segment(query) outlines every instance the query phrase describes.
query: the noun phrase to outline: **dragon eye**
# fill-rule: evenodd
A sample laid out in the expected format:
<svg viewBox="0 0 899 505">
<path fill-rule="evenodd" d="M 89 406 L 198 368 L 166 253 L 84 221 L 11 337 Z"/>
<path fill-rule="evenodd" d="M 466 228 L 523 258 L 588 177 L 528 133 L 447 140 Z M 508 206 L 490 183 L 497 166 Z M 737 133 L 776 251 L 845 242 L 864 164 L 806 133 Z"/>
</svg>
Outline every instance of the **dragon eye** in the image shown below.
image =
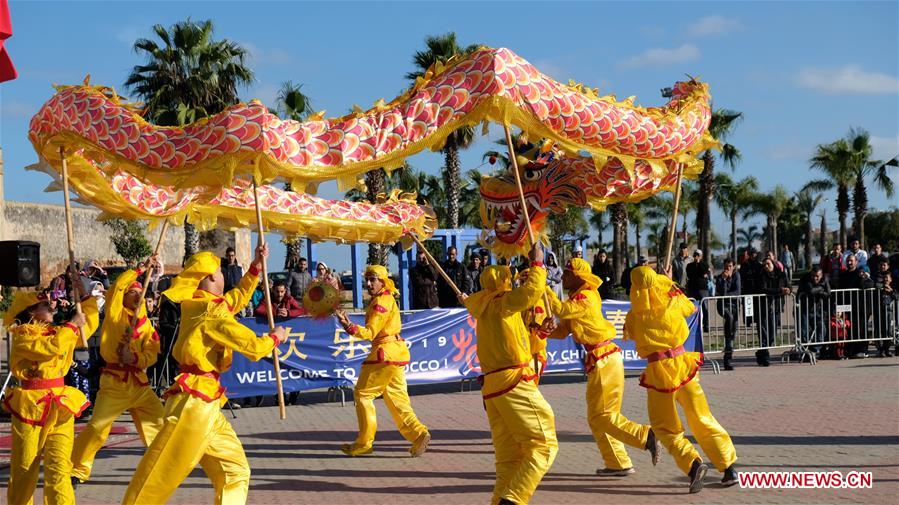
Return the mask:
<svg viewBox="0 0 899 505">
<path fill-rule="evenodd" d="M 531 182 L 535 181 L 539 179 L 542 172 L 542 170 L 534 169 L 525 169 L 523 175 L 525 181 Z"/>
</svg>

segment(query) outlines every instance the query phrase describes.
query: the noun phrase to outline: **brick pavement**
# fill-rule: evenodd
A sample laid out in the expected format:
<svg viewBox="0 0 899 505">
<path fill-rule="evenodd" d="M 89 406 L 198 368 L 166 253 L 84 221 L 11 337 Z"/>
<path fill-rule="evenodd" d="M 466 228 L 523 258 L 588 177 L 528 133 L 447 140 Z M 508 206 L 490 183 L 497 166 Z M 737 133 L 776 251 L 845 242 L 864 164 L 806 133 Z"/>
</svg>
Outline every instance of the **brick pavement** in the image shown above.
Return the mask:
<svg viewBox="0 0 899 505">
<path fill-rule="evenodd" d="M 716 417 L 734 438 L 741 470 L 780 471 L 808 470 L 873 471 L 873 490 L 748 490 L 719 487 L 720 473 L 711 470 L 701 495 L 686 495 L 686 481 L 666 453 L 658 467 L 652 468 L 647 455 L 630 449 L 638 473 L 622 480 L 594 476 L 601 459 L 585 422 L 584 385 L 576 376 L 550 377 L 541 387 L 555 411 L 560 447 L 558 458 L 533 499 L 534 504 L 571 503 L 894 503 L 899 492 L 899 358 L 825 362 L 816 366 L 776 364 L 765 370 L 745 363 L 735 371 L 716 376 L 706 371 L 701 380 Z M 431 448 L 420 460 L 407 457 L 407 443 L 397 434 L 382 403 L 378 402 L 380 431 L 373 456 L 349 459 L 339 452 L 339 445 L 354 438 L 356 426 L 354 408 L 334 403 L 315 402 L 288 408 L 288 421 L 278 421 L 276 407 L 240 410 L 233 423 L 243 442 L 253 470 L 249 503 L 316 503 L 339 504 L 422 503 L 445 504 L 488 503 L 493 482 L 492 453 L 486 419 L 478 392 L 459 393 L 453 385 L 414 389 L 413 406 L 433 432 Z M 92 481 L 76 490 L 80 504 L 118 503 L 143 449 L 135 437 L 100 453 Z M 191 504 L 212 502 L 211 486 L 198 468 L 176 493 L 170 503 Z M 634 420 L 646 422 L 645 393 L 632 375 L 626 382 L 624 413 Z M 9 434 L 5 423 L 0 434 Z M 6 487 L 6 471 L 0 477 Z"/>
</svg>

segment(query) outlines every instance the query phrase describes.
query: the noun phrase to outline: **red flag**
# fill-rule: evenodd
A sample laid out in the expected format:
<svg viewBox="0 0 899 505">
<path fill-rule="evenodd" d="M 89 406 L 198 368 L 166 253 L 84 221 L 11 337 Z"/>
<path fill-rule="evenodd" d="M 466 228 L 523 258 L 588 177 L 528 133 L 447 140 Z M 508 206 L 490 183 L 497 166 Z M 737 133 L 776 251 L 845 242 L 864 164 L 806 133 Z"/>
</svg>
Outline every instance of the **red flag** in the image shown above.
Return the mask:
<svg viewBox="0 0 899 505">
<path fill-rule="evenodd" d="M 4 45 L 5 40 L 12 35 L 12 28 L 10 14 L 7 0 L 0 0 L 0 82 L 3 82 L 15 79 L 17 77 L 17 73 L 10 57 Z"/>
</svg>

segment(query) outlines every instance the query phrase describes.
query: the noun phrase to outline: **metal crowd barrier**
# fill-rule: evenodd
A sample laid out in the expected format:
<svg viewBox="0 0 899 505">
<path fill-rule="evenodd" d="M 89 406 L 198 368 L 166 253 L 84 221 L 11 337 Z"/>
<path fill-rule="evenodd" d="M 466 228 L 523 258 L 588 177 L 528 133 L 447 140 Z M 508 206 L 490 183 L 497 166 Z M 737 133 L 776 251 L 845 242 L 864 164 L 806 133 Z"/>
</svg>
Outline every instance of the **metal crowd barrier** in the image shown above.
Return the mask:
<svg viewBox="0 0 899 505">
<path fill-rule="evenodd" d="M 879 288 L 861 290 L 857 289 L 831 289 L 829 297 L 820 297 L 804 294 L 799 296 L 796 308 L 796 318 L 799 323 L 796 339 L 797 347 L 807 350 L 812 356 L 812 360 L 823 355 L 845 359 L 861 353 L 867 354 L 872 342 L 879 348 L 881 342 L 896 342 L 899 337 L 899 302 Z"/>
<path fill-rule="evenodd" d="M 781 357 L 782 362 L 789 362 L 791 352 L 808 353 L 805 349 L 798 348 L 796 343 L 797 321 L 795 308 L 796 300 L 794 295 L 769 296 L 764 294 L 707 297 L 701 300 L 703 345 L 704 353 L 717 374 L 719 368 L 715 359 L 727 352 L 736 353 L 750 351 L 785 349 Z"/>
</svg>

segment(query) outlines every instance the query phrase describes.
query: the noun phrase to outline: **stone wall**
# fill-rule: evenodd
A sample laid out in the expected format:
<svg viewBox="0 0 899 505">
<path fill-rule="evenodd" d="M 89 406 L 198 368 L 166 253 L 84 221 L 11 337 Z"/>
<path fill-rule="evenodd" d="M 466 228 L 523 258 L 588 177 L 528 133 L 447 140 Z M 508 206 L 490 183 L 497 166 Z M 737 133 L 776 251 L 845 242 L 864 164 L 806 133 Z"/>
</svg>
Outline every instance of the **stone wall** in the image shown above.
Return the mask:
<svg viewBox="0 0 899 505">
<path fill-rule="evenodd" d="M 63 271 L 68 261 L 64 206 L 24 202 L 4 201 L 0 200 L 0 221 L 0 240 L 28 240 L 41 243 L 41 281 L 45 284 L 54 276 Z M 73 207 L 73 225 L 75 232 L 75 245 L 76 261 L 83 263 L 89 259 L 94 259 L 105 265 L 124 265 L 123 260 L 117 254 L 109 237 L 110 229 L 96 219 L 100 212 L 94 208 Z M 235 247 L 240 262 L 249 262 L 251 255 L 251 241 L 248 229 L 235 232 L 216 230 L 203 239 L 201 245 L 222 255 L 227 247 Z M 168 273 L 180 271 L 184 248 L 184 232 L 181 226 L 169 226 L 161 256 Z M 151 246 L 155 246 L 159 232 L 159 228 L 145 232 Z"/>
</svg>

